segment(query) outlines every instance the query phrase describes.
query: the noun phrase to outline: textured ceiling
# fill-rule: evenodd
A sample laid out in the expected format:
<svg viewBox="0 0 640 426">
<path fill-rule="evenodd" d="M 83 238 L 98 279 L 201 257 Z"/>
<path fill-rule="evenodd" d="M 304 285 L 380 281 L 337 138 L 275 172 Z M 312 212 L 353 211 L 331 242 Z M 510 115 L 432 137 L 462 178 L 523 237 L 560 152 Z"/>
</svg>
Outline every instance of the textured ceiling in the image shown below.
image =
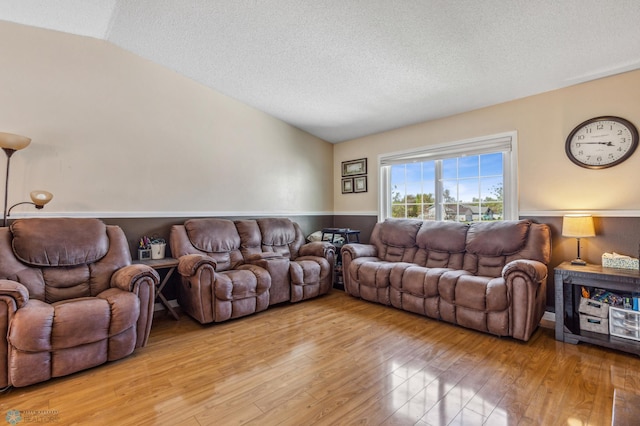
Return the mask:
<svg viewBox="0 0 640 426">
<path fill-rule="evenodd" d="M 277 0 L 1 0 L 0 19 L 103 39 L 155 62 L 333 143 L 511 100 L 634 69 L 640 68 L 640 0 L 629 0 Z"/>
</svg>

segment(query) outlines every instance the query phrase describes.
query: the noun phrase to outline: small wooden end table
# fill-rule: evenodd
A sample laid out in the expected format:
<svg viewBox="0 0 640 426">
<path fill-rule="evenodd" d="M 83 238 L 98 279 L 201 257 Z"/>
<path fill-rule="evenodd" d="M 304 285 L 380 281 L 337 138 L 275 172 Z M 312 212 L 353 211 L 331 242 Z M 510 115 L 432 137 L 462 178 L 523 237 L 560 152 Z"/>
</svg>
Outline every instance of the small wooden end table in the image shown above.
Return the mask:
<svg viewBox="0 0 640 426">
<path fill-rule="evenodd" d="M 162 291 L 170 279 L 179 263 L 178 259 L 170 257 L 166 257 L 162 259 L 134 260 L 133 264 L 141 264 L 149 266 L 156 270 L 168 269 L 167 273 L 159 284 L 156 289 L 156 298 L 166 309 L 174 319 L 178 320 L 179 316 L 175 309 L 169 304 L 169 302 L 163 294 Z"/>
</svg>

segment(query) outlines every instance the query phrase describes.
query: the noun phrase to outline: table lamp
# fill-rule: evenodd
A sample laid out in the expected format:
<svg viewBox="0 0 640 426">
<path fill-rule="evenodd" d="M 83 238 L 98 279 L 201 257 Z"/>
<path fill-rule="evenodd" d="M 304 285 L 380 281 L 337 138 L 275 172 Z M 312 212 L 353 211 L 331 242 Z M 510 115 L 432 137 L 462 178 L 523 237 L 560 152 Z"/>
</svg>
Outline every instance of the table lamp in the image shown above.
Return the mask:
<svg viewBox="0 0 640 426">
<path fill-rule="evenodd" d="M 586 262 L 580 258 L 580 238 L 595 237 L 595 232 L 593 218 L 591 215 L 585 214 L 570 214 L 563 217 L 562 236 L 567 237 L 572 237 L 577 239 L 577 258 L 571 261 L 571 264 L 576 265 L 586 265 Z"/>
</svg>

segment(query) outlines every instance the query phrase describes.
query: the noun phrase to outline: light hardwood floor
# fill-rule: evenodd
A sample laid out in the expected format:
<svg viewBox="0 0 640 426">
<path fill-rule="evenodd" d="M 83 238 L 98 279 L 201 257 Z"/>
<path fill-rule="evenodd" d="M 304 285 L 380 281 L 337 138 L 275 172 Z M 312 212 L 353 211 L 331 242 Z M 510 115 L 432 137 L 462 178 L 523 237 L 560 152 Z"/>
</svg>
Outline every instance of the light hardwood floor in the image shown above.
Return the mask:
<svg viewBox="0 0 640 426">
<path fill-rule="evenodd" d="M 63 425 L 277 425 L 391 424 L 406 425 L 608 425 L 611 421 L 614 389 L 640 389 L 640 357 L 583 344 L 571 345 L 554 341 L 553 329 L 539 328 L 529 343 L 484 334 L 353 298 L 335 289 L 330 295 L 295 304 L 274 307 L 260 314 L 204 327 L 184 315 L 177 321 L 162 313 L 155 319 L 149 345 L 123 360 L 26 388 L 15 388 L 0 396 L 0 424 L 9 410 L 19 410 L 25 420 L 54 421 Z"/>
</svg>

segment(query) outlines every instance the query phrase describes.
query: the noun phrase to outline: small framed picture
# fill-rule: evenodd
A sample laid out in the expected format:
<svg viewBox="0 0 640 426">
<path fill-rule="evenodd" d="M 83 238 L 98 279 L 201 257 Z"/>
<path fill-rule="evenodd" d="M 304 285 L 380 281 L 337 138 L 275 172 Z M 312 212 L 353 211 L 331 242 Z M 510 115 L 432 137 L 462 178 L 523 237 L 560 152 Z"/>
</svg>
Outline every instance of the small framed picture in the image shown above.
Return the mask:
<svg viewBox="0 0 640 426">
<path fill-rule="evenodd" d="M 348 193 L 352 193 L 354 192 L 353 183 L 353 178 L 342 178 L 342 192 L 343 194 Z"/>
<path fill-rule="evenodd" d="M 367 161 L 366 157 L 361 159 L 342 162 L 342 176 L 345 177 L 347 176 L 362 175 L 367 173 Z"/>
<path fill-rule="evenodd" d="M 138 259 L 141 260 L 150 260 L 152 257 L 151 249 L 138 249 Z"/>
<path fill-rule="evenodd" d="M 353 183 L 353 192 L 357 193 L 362 192 L 367 192 L 367 176 L 359 176 L 353 178 L 354 182 Z"/>
</svg>

